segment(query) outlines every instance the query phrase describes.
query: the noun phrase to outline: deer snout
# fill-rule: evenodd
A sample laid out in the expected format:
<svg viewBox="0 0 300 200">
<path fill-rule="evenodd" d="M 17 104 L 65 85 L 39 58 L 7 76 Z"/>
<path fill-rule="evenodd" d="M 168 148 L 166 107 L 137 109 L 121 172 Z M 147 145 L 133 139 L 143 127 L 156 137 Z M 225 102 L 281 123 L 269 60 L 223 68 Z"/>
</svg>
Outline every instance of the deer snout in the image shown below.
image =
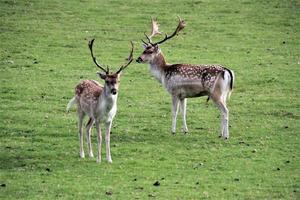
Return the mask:
<svg viewBox="0 0 300 200">
<path fill-rule="evenodd" d="M 117 93 L 117 89 L 113 88 L 112 90 L 111 88 L 111 93 L 114 95 L 118 94 Z"/>
<path fill-rule="evenodd" d="M 139 56 L 136 60 L 136 62 L 140 63 L 143 62 L 142 58 L 140 57 Z"/>
</svg>

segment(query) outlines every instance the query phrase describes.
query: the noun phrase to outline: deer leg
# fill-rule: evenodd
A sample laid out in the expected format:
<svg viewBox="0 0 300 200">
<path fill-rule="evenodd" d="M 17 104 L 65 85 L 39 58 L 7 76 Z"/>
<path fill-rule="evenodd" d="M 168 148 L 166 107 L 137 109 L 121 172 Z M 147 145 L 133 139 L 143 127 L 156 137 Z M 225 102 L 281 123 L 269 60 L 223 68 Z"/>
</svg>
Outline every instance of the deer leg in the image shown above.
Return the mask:
<svg viewBox="0 0 300 200">
<path fill-rule="evenodd" d="M 221 101 L 216 101 L 215 103 L 217 107 L 218 107 L 221 112 L 221 131 L 220 136 L 224 138 L 225 139 L 229 139 L 228 121 L 228 116 L 229 112 L 226 106 L 225 102 L 220 100 Z"/>
<path fill-rule="evenodd" d="M 226 102 L 223 103 L 223 107 L 222 110 L 223 108 L 224 122 L 223 136 L 225 139 L 229 139 L 229 111 L 226 105 Z"/>
<path fill-rule="evenodd" d="M 223 118 L 224 116 L 223 121 L 223 136 L 225 139 L 229 139 L 229 111 L 226 104 L 226 101 L 228 93 L 225 93 L 222 97 L 222 108 Z"/>
<path fill-rule="evenodd" d="M 228 94 L 227 87 L 227 83 L 223 81 L 222 77 L 220 77 L 218 78 L 213 91 L 210 96 L 215 104 L 219 109 L 221 113 L 221 128 L 220 137 L 224 137 L 222 138 L 227 139 L 229 138 L 228 121 L 228 118 L 229 112 L 226 106 L 226 98 Z"/>
<path fill-rule="evenodd" d="M 229 127 L 228 129 L 229 125 L 229 112 L 225 103 L 223 103 L 222 106 L 223 122 L 223 138 L 225 139 L 229 139 Z"/>
<path fill-rule="evenodd" d="M 95 121 L 91 118 L 90 118 L 86 126 L 86 136 L 88 148 L 89 153 L 89 157 L 94 157 L 91 143 L 91 129 L 94 122 Z"/>
<path fill-rule="evenodd" d="M 112 121 L 108 122 L 106 124 L 106 139 L 105 137 L 106 143 L 106 157 L 108 162 L 111 163 L 112 163 L 110 148 L 110 133 L 111 129 Z"/>
<path fill-rule="evenodd" d="M 101 154 L 102 138 L 100 125 L 100 121 L 99 120 L 95 120 L 95 123 L 97 132 L 98 146 L 97 159 L 97 163 L 100 163 L 101 161 Z"/>
<path fill-rule="evenodd" d="M 80 151 L 80 157 L 83 158 L 85 157 L 83 146 L 83 138 L 82 127 L 84 115 L 84 113 L 80 112 L 78 112 L 78 119 L 79 117 L 78 123 L 79 135 Z"/>
<path fill-rule="evenodd" d="M 182 115 L 183 125 L 183 129 L 184 133 L 187 133 L 188 131 L 186 120 L 186 110 L 187 100 L 186 98 L 181 100 L 180 101 L 180 107 Z"/>
<path fill-rule="evenodd" d="M 172 96 L 172 130 L 171 130 L 174 135 L 176 131 L 176 123 L 178 111 L 179 100 L 176 96 Z"/>
</svg>

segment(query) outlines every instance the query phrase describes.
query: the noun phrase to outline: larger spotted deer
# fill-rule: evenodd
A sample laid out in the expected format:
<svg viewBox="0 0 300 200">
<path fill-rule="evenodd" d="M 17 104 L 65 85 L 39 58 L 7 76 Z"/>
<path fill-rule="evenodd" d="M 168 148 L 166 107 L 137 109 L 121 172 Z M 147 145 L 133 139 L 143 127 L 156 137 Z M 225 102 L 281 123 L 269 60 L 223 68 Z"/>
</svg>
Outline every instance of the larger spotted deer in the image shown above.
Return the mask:
<svg viewBox="0 0 300 200">
<path fill-rule="evenodd" d="M 145 34 L 148 42 L 142 41 L 144 46 L 144 50 L 140 56 L 136 61 L 139 63 L 148 63 L 150 66 L 150 70 L 154 76 L 166 89 L 172 97 L 172 133 L 175 133 L 176 129 L 176 122 L 179 104 L 182 114 L 184 132 L 187 133 L 188 131 L 186 120 L 186 110 L 187 98 L 206 96 L 214 102 L 221 112 L 221 126 L 220 137 L 227 139 L 229 138 L 228 122 L 229 112 L 226 105 L 226 101 L 230 94 L 233 88 L 234 78 L 234 72 L 223 66 L 216 64 L 202 64 L 198 65 L 186 64 L 171 64 L 167 63 L 163 54 L 159 46 L 160 45 L 177 35 L 186 25 L 185 21 L 179 18 L 179 24 L 171 36 L 166 35 L 161 41 L 156 42 L 152 42 L 152 37 L 158 34 L 161 34 L 158 29 L 158 25 L 156 21 L 152 19 L 152 29 L 150 37 Z"/>
<path fill-rule="evenodd" d="M 112 161 L 110 149 L 110 134 L 112 123 L 117 111 L 117 101 L 120 77 L 122 71 L 132 62 L 133 58 L 133 44 L 131 41 L 132 48 L 127 63 L 121 66 L 118 71 L 114 73 L 110 73 L 107 65 L 106 70 L 103 65 L 99 64 L 94 56 L 93 51 L 93 45 L 94 39 L 89 42 L 90 51 L 94 62 L 103 72 L 97 72 L 100 78 L 104 80 L 105 82 L 104 86 L 100 85 L 97 81 L 91 80 L 85 80 L 78 84 L 75 88 L 75 95 L 69 102 L 67 106 L 67 112 L 76 102 L 77 106 L 77 111 L 79 120 L 78 125 L 79 132 L 80 150 L 80 157 L 83 158 L 85 157 L 83 147 L 83 135 L 82 130 L 83 120 L 86 115 L 90 118 L 86 126 L 86 136 L 88 147 L 89 157 L 94 157 L 92 149 L 91 140 L 91 129 L 94 123 L 97 131 L 98 147 L 97 162 L 101 162 L 101 153 L 102 137 L 100 125 L 101 121 L 105 124 L 106 128 L 106 158 L 109 163 L 113 162 Z"/>
</svg>

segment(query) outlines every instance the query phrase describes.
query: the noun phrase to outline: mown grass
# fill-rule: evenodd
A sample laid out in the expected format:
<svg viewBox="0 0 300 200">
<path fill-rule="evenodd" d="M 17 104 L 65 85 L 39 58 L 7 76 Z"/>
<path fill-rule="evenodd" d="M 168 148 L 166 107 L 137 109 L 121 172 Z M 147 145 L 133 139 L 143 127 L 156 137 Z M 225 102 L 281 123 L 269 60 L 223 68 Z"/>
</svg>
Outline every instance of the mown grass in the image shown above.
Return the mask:
<svg viewBox="0 0 300 200">
<path fill-rule="evenodd" d="M 0 199 L 233 199 L 299 199 L 300 185 L 299 99 L 300 29 L 299 15 L 300 5 L 298 1 L 219 1 L 215 0 L 187 1 L 156 1 L 146 2 L 137 0 L 129 1 L 24 1 L 0 0 L 0 74 L 1 80 L 0 95 L 0 149 Z M 79 148 L 76 124 L 77 120 L 74 109 L 69 115 L 65 113 L 66 104 L 73 95 L 73 87 L 82 79 L 97 79 L 95 73 L 97 69 L 92 63 L 87 46 L 87 41 L 95 37 L 95 50 L 101 62 L 111 65 L 115 71 L 128 53 L 130 40 L 134 41 L 136 48 L 135 57 L 141 53 L 140 40 L 148 29 L 151 15 L 158 17 L 162 31 L 170 33 L 175 27 L 177 14 L 186 20 L 188 26 L 178 37 L 161 46 L 169 62 L 200 63 L 221 63 L 235 71 L 236 79 L 234 91 L 229 102 L 231 139 L 227 141 L 217 138 L 219 127 L 219 112 L 211 103 L 206 107 L 205 98 L 188 99 L 188 123 L 190 134 L 182 135 L 179 120 L 177 136 L 170 135 L 170 97 L 149 73 L 146 65 L 133 63 L 123 74 L 118 104 L 118 113 L 114 122 L 111 139 L 113 164 L 96 164 L 95 159 L 79 159 Z M 96 137 L 92 136 L 95 150 Z M 153 185 L 158 180 L 161 186 Z"/>
</svg>

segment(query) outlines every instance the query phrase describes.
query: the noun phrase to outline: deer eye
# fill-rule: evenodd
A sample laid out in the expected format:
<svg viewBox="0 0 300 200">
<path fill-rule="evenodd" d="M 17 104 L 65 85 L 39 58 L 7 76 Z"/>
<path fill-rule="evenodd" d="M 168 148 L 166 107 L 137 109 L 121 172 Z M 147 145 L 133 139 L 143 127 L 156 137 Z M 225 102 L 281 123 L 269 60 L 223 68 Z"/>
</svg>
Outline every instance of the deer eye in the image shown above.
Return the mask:
<svg viewBox="0 0 300 200">
<path fill-rule="evenodd" d="M 146 54 L 152 54 L 154 52 L 152 51 L 146 51 Z"/>
<path fill-rule="evenodd" d="M 109 84 L 109 81 L 105 81 L 106 84 Z"/>
</svg>

